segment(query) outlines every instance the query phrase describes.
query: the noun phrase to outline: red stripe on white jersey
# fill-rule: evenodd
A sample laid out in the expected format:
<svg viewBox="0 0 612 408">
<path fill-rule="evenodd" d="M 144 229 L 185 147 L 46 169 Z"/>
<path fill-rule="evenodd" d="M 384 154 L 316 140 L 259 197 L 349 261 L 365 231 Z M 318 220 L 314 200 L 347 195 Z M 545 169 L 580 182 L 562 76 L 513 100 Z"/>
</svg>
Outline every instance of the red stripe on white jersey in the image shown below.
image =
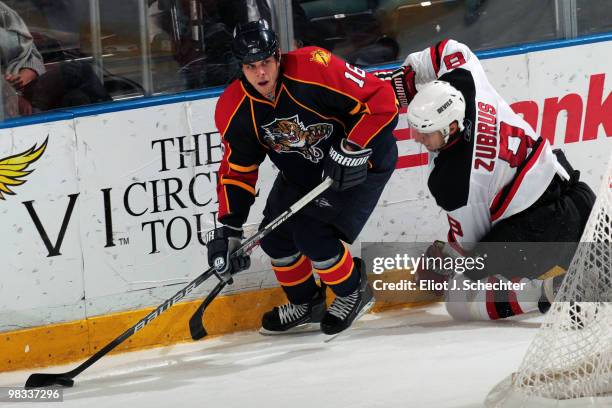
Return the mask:
<svg viewBox="0 0 612 408">
<path fill-rule="evenodd" d="M 513 182 L 512 188 L 506 197 L 504 201 L 497 211 L 493 212 L 491 216 L 491 221 L 493 222 L 500 218 L 505 212 L 520 186 L 526 174 L 528 173 L 538 160 L 543 151 L 545 146 L 548 144 L 544 141 L 545 142 L 540 143 L 535 153 L 528 162 L 521 172 L 517 174 L 516 178 Z M 499 199 L 499 193 L 493 201 L 495 204 Z"/>
</svg>

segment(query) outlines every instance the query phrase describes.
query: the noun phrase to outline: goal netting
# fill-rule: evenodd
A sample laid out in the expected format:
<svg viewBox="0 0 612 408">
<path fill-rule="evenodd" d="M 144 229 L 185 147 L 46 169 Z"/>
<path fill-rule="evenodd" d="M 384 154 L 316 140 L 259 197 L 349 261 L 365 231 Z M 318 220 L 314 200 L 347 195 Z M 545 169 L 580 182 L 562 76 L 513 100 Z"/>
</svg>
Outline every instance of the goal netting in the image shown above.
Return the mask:
<svg viewBox="0 0 612 408">
<path fill-rule="evenodd" d="M 533 407 L 612 407 L 612 159 L 603 178 L 596 201 L 577 249 L 566 276 L 553 304 L 529 348 L 518 370 L 495 387 L 488 395 L 484 405 L 488 407 L 500 408 Z"/>
</svg>

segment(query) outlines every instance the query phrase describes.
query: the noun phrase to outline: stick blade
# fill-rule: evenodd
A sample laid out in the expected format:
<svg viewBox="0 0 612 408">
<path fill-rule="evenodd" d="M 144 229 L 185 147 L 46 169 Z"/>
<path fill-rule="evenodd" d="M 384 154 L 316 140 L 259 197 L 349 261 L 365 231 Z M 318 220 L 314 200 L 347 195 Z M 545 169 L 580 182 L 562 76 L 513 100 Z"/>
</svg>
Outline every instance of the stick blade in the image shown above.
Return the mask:
<svg viewBox="0 0 612 408">
<path fill-rule="evenodd" d="M 199 340 L 205 337 L 207 334 L 206 330 L 203 325 L 202 318 L 202 313 L 197 313 L 192 316 L 189 322 L 189 327 L 191 336 L 193 340 Z"/>
<path fill-rule="evenodd" d="M 197 340 L 201 339 L 207 335 L 207 331 L 204 327 L 203 320 L 203 316 L 206 309 L 210 304 L 223 289 L 227 284 L 233 283 L 233 279 L 228 280 L 230 281 L 225 281 L 220 278 L 219 282 L 208 295 L 205 299 L 199 306 L 196 310 L 191 317 L 189 321 L 189 327 L 191 336 L 193 340 Z"/>
<path fill-rule="evenodd" d="M 75 381 L 70 377 L 64 374 L 50 374 L 36 373 L 30 375 L 25 384 L 25 388 L 37 388 L 54 386 L 59 385 L 65 387 L 72 387 Z"/>
</svg>

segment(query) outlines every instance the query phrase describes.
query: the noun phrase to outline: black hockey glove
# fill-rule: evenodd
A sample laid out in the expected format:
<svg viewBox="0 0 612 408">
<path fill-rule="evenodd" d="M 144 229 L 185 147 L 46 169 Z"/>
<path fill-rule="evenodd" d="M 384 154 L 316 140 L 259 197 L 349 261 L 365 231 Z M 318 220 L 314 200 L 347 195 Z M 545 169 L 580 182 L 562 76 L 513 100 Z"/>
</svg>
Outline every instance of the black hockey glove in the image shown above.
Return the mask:
<svg viewBox="0 0 612 408">
<path fill-rule="evenodd" d="M 430 285 L 427 287 L 436 287 L 433 285 L 443 283 L 453 277 L 455 273 L 454 270 L 445 269 L 444 267 L 445 259 L 449 258 L 445 251 L 446 243 L 437 240 L 428 247 L 416 271 L 415 280 L 420 286 L 420 281 L 430 281 Z M 432 291 L 436 296 L 440 296 L 444 294 L 444 290 L 439 290 L 433 289 Z"/>
<path fill-rule="evenodd" d="M 330 177 L 333 181 L 332 188 L 338 191 L 343 191 L 364 182 L 367 178 L 368 160 L 373 151 L 368 148 L 364 149 L 360 146 L 343 138 L 338 147 L 331 146 L 328 155 L 325 160 L 323 173 L 325 177 Z"/>
<path fill-rule="evenodd" d="M 407 107 L 414 97 L 417 92 L 415 84 L 415 72 L 410 65 L 402 66 L 392 71 L 380 71 L 374 72 L 374 75 L 383 80 L 390 81 L 397 98 L 401 107 Z"/>
<path fill-rule="evenodd" d="M 221 278 L 227 281 L 231 281 L 231 275 L 250 268 L 250 256 L 246 254 L 231 256 L 234 251 L 240 247 L 243 231 L 242 229 L 237 229 L 226 226 L 222 226 L 210 231 L 206 235 L 206 243 L 208 254 L 208 262 L 209 266 L 214 267 Z"/>
</svg>

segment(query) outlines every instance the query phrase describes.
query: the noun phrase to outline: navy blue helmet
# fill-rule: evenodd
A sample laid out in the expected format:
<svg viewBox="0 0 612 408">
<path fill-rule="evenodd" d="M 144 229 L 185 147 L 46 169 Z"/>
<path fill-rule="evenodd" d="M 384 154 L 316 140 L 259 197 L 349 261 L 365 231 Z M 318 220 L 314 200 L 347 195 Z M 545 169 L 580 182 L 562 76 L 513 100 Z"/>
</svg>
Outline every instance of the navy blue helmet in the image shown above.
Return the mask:
<svg viewBox="0 0 612 408">
<path fill-rule="evenodd" d="M 270 27 L 266 20 L 261 19 L 259 20 L 237 25 L 234 31 L 233 46 L 233 52 L 235 56 L 242 64 L 246 64 L 263 60 L 277 53 L 279 49 L 279 46 L 276 34 Z"/>
</svg>

